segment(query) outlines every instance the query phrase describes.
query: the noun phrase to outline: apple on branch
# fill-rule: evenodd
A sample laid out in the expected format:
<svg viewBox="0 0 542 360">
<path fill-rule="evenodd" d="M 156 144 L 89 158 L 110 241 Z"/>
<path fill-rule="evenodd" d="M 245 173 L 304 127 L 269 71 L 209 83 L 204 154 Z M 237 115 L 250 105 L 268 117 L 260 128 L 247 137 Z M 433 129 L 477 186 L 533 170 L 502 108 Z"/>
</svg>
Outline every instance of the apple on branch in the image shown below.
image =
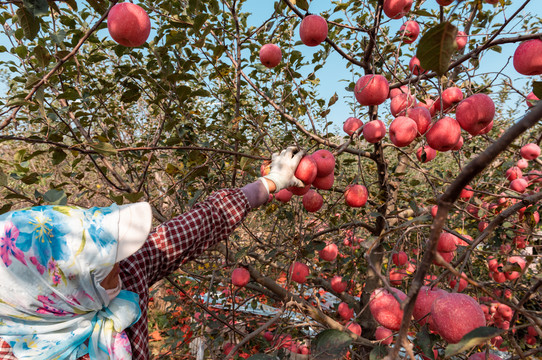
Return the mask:
<svg viewBox="0 0 542 360">
<path fill-rule="evenodd" d="M 110 9 L 107 20 L 107 26 L 109 33 L 114 40 L 121 45 L 128 47 L 137 47 L 143 45 L 146 41 L 150 33 L 151 27 L 150 18 L 144 9 L 138 5 L 127 2 L 117 3 Z"/>
<path fill-rule="evenodd" d="M 328 33 L 328 25 L 326 20 L 322 17 L 318 15 L 308 15 L 303 18 L 299 30 L 301 40 L 305 45 L 313 47 L 318 45 L 323 42 L 326 38 Z"/>
</svg>

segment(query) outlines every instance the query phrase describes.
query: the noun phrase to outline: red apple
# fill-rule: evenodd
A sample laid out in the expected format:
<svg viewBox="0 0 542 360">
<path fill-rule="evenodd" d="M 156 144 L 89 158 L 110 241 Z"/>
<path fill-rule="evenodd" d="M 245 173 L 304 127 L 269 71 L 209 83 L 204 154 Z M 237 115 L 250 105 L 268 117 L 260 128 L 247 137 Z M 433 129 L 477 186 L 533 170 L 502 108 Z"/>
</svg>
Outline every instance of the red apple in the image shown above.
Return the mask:
<svg viewBox="0 0 542 360">
<path fill-rule="evenodd" d="M 376 330 L 375 331 L 375 340 L 379 340 L 382 345 L 388 345 L 392 343 L 393 341 L 393 332 L 390 330 L 382 326 L 378 326 Z"/>
<path fill-rule="evenodd" d="M 466 45 L 468 41 L 468 38 L 466 33 L 462 31 L 458 31 L 456 37 L 456 42 L 458 50 L 462 50 Z"/>
<path fill-rule="evenodd" d="M 441 97 L 442 95 L 443 105 L 445 110 L 462 101 L 463 99 L 463 94 L 460 88 L 456 87 L 452 87 L 445 89 L 442 93 Z"/>
<path fill-rule="evenodd" d="M 306 194 L 310 189 L 311 188 L 311 184 L 307 184 L 306 186 L 302 187 L 294 187 L 296 186 L 288 187 L 287 190 L 289 190 L 293 194 L 298 196 L 302 196 Z"/>
<path fill-rule="evenodd" d="M 384 0 L 383 6 L 383 10 L 386 15 L 390 18 L 394 19 L 398 19 L 406 15 L 410 11 L 413 1 L 414 0 Z"/>
<path fill-rule="evenodd" d="M 514 166 L 510 168 L 505 172 L 505 176 L 507 180 L 512 181 L 522 177 L 523 175 L 523 174 L 520 168 L 516 166 Z"/>
<path fill-rule="evenodd" d="M 316 161 L 317 169 L 317 177 L 322 177 L 328 175 L 334 171 L 335 165 L 335 159 L 333 155 L 330 151 L 324 149 L 320 149 L 315 152 L 310 156 Z"/>
<path fill-rule="evenodd" d="M 262 46 L 259 52 L 259 57 L 262 64 L 268 68 L 272 68 L 276 66 L 280 63 L 282 56 L 281 50 L 278 46 L 274 44 L 269 43 Z"/>
<path fill-rule="evenodd" d="M 306 282 L 306 278 L 309 274 L 309 270 L 308 266 L 302 263 L 298 262 L 294 262 L 290 267 L 290 271 L 291 279 L 296 282 L 299 283 L 304 283 Z"/>
<path fill-rule="evenodd" d="M 408 258 L 407 254 L 403 251 L 400 251 L 397 253 L 392 254 L 392 262 L 397 266 L 402 266 L 406 264 L 408 260 Z"/>
<path fill-rule="evenodd" d="M 442 6 L 447 6 L 451 4 L 454 0 L 436 0 L 439 5 Z"/>
<path fill-rule="evenodd" d="M 524 145 L 520 150 L 520 156 L 525 159 L 528 160 L 533 160 L 537 158 L 541 154 L 541 150 L 539 146 L 538 145 L 533 143 L 531 143 Z"/>
<path fill-rule="evenodd" d="M 127 2 L 123 2 L 113 6 L 109 12 L 107 20 L 107 26 L 109 33 L 114 40 L 121 45 L 128 47 L 135 47 L 143 45 L 146 41 L 150 33 L 151 27 L 150 18 L 143 8 L 135 4 Z"/>
<path fill-rule="evenodd" d="M 426 98 L 417 104 L 420 106 L 424 107 L 429 110 L 431 117 L 432 117 L 435 115 L 436 111 L 435 104 L 435 100 L 430 98 Z"/>
<path fill-rule="evenodd" d="M 382 139 L 386 134 L 386 129 L 385 125 L 382 121 L 377 119 L 378 120 L 373 120 L 367 123 L 363 128 L 363 138 L 370 143 L 376 143 Z"/>
<path fill-rule="evenodd" d="M 354 314 L 354 310 L 351 308 L 350 308 L 348 304 L 344 302 L 341 302 L 338 307 L 337 313 L 341 316 L 341 318 L 345 320 L 350 320 Z"/>
<path fill-rule="evenodd" d="M 394 119 L 391 124 L 389 129 L 389 133 L 390 139 L 395 146 L 400 147 L 404 147 L 409 145 L 416 137 L 418 133 L 418 130 L 416 122 L 410 118 L 405 116 L 399 116 Z"/>
<path fill-rule="evenodd" d="M 359 336 L 361 336 L 362 330 L 361 326 L 359 324 L 355 323 L 349 323 L 346 327 L 348 330 L 355 334 Z"/>
<path fill-rule="evenodd" d="M 438 252 L 445 262 L 450 263 L 453 259 L 455 255 L 455 253 L 453 252 Z M 439 263 L 438 263 L 436 259 L 434 259 L 432 263 L 438 266 L 444 266 Z"/>
<path fill-rule="evenodd" d="M 456 110 L 456 118 L 462 129 L 474 136 L 480 134 L 493 120 L 495 113 L 495 106 L 493 100 L 487 95 L 479 93 L 470 96 L 459 103 Z"/>
<path fill-rule="evenodd" d="M 534 106 L 535 102 L 541 100 L 532 92 L 531 92 L 527 95 L 526 100 L 527 106 L 530 107 Z"/>
<path fill-rule="evenodd" d="M 511 190 L 515 191 L 519 193 L 523 193 L 525 192 L 527 187 L 528 187 L 528 183 L 524 178 L 521 178 L 511 181 L 509 186 Z"/>
<path fill-rule="evenodd" d="M 520 169 L 524 170 L 524 169 L 528 168 L 528 162 L 527 160 L 522 158 L 517 161 L 516 166 Z"/>
<path fill-rule="evenodd" d="M 232 275 L 232 284 L 238 287 L 243 287 L 247 285 L 250 279 L 250 275 L 247 269 L 243 268 L 237 268 L 233 270 Z"/>
<path fill-rule="evenodd" d="M 418 131 L 418 136 L 423 135 L 427 132 L 431 123 L 431 116 L 430 112 L 426 107 L 418 105 L 412 108 L 407 109 L 406 116 L 410 118 L 416 122 Z"/>
<path fill-rule="evenodd" d="M 457 248 L 456 244 L 457 244 L 456 238 L 457 237 L 452 234 L 446 232 L 442 232 L 440 236 L 437 245 L 437 251 L 442 253 L 455 251 Z"/>
<path fill-rule="evenodd" d="M 475 329 L 486 325 L 485 315 L 478 302 L 468 295 L 460 293 L 448 293 L 436 298 L 431 308 L 433 323 L 435 329 L 443 339 L 450 343 L 458 343 L 466 334 Z"/>
<path fill-rule="evenodd" d="M 431 307 L 436 298 L 447 293 L 444 290 L 436 288 L 431 288 L 427 286 L 422 286 L 419 292 L 415 302 L 413 313 L 414 318 L 420 325 L 424 325 L 425 323 L 429 323 L 432 328 Z"/>
<path fill-rule="evenodd" d="M 290 200 L 293 195 L 293 193 L 287 189 L 283 189 L 281 190 L 275 194 L 275 198 L 279 201 L 285 203 L 286 203 Z"/>
<path fill-rule="evenodd" d="M 412 108 L 416 105 L 416 101 L 415 97 L 409 94 L 400 94 L 391 99 L 390 105 L 390 109 L 391 113 L 394 117 L 401 115 L 405 115 L 408 108 Z"/>
<path fill-rule="evenodd" d="M 459 140 L 461 136 L 461 128 L 459 124 L 455 119 L 448 117 L 444 117 L 432 125 L 432 126 L 425 135 L 428 145 L 435 150 L 444 152 L 453 149 Z"/>
<path fill-rule="evenodd" d="M 379 324 L 391 330 L 399 331 L 403 315 L 403 311 L 401 308 L 400 304 L 393 295 L 383 288 L 378 288 L 372 292 L 370 297 L 369 308 L 372 315 Z M 405 300 L 406 296 L 407 295 L 400 290 L 392 287 L 392 290 L 398 297 L 401 301 Z"/>
<path fill-rule="evenodd" d="M 403 24 L 399 30 L 399 34 L 402 38 L 404 35 L 405 39 L 403 41 L 408 44 L 412 43 L 416 40 L 420 32 L 420 28 L 418 23 L 417 22 L 412 20 L 408 20 Z"/>
<path fill-rule="evenodd" d="M 388 97 L 391 99 L 392 98 L 402 93 L 410 93 L 409 89 L 407 85 L 403 85 L 399 88 L 396 88 L 390 89 Z"/>
<path fill-rule="evenodd" d="M 345 291 L 347 287 L 347 282 L 343 280 L 341 276 L 336 275 L 331 279 L 330 283 L 333 290 L 334 291 L 339 294 Z"/>
<path fill-rule="evenodd" d="M 409 69 L 413 75 L 417 75 L 416 76 L 426 73 L 426 70 L 421 67 L 420 60 L 415 56 L 413 56 L 409 62 Z"/>
<path fill-rule="evenodd" d="M 347 205 L 351 207 L 359 207 L 364 206 L 367 201 L 368 197 L 368 192 L 365 186 L 357 184 L 347 186 L 345 193 L 345 200 Z"/>
<path fill-rule="evenodd" d="M 524 75 L 542 75 L 542 40 L 538 39 L 533 39 L 522 42 L 517 48 L 514 53 L 513 58 L 513 65 L 517 72 Z"/>
<path fill-rule="evenodd" d="M 462 189 L 460 194 L 459 197 L 464 200 L 469 200 L 474 194 L 473 190 L 472 192 L 472 188 L 470 185 L 466 185 L 464 189 Z"/>
<path fill-rule="evenodd" d="M 317 176 L 311 185 L 318 189 L 327 190 L 331 189 L 333 185 L 334 181 L 334 174 L 332 171 L 331 173 L 323 177 L 321 177 Z"/>
<path fill-rule="evenodd" d="M 454 147 L 451 149 L 454 151 L 460 150 L 462 147 L 464 143 L 464 140 L 462 136 L 461 135 L 458 141 Z"/>
<path fill-rule="evenodd" d="M 421 147 L 417 149 L 416 155 L 419 161 L 423 163 L 426 163 L 432 160 L 436 157 L 436 150 L 432 149 L 430 146 L 426 145 L 423 147 Z"/>
<path fill-rule="evenodd" d="M 362 126 L 363 126 L 363 122 L 359 119 L 354 117 L 350 117 L 344 122 L 343 126 L 343 130 L 346 133 L 351 136 L 357 130 Z"/>
<path fill-rule="evenodd" d="M 305 209 L 309 212 L 315 212 L 319 210 L 322 206 L 323 204 L 323 199 L 321 195 L 317 192 L 314 190 L 310 189 L 304 196 L 303 194 L 302 202 Z"/>
<path fill-rule="evenodd" d="M 309 155 L 303 157 L 299 163 L 294 174 L 294 176 L 300 180 L 306 185 L 311 184 L 317 176 L 317 166 L 316 161 L 312 158 L 313 157 Z"/>
<path fill-rule="evenodd" d="M 380 75 L 376 75 L 370 74 L 361 77 L 356 83 L 354 91 L 357 101 L 362 105 L 379 105 L 384 102 L 387 98 L 389 93 L 389 84 L 387 80 L 384 76 Z"/>
<path fill-rule="evenodd" d="M 459 281 L 458 292 L 462 292 L 466 289 L 468 285 L 468 281 L 466 279 L 467 277 L 465 273 L 462 273 L 462 274 Z M 458 281 L 454 278 L 450 280 L 449 284 L 452 289 L 455 289 L 457 282 Z"/>
<path fill-rule="evenodd" d="M 323 42 L 326 38 L 328 33 L 328 25 L 326 20 L 322 17 L 318 15 L 309 15 L 304 17 L 301 23 L 299 30 L 301 40 L 305 45 L 313 47 L 318 45 Z"/>
<path fill-rule="evenodd" d="M 511 264 L 517 264 L 521 269 L 523 271 L 527 262 L 522 257 L 516 256 L 510 256 L 512 257 L 508 258 L 508 263 Z M 520 277 L 521 276 L 521 272 L 515 271 L 510 271 L 505 273 L 506 278 L 509 280 L 514 280 Z"/>
<path fill-rule="evenodd" d="M 331 243 L 327 245 L 323 248 L 323 249 L 319 251 L 319 256 L 322 260 L 329 261 L 333 261 L 336 259 L 338 252 L 338 248 L 336 244 L 332 243 Z"/>
<path fill-rule="evenodd" d="M 390 284 L 394 286 L 398 286 L 402 284 L 402 280 L 407 276 L 407 274 L 405 270 L 396 268 L 392 268 L 389 273 L 389 278 Z"/>
<path fill-rule="evenodd" d="M 439 206 L 435 205 L 433 206 L 432 206 L 431 210 L 431 214 L 433 218 L 436 217 L 438 209 L 438 207 Z"/>
</svg>

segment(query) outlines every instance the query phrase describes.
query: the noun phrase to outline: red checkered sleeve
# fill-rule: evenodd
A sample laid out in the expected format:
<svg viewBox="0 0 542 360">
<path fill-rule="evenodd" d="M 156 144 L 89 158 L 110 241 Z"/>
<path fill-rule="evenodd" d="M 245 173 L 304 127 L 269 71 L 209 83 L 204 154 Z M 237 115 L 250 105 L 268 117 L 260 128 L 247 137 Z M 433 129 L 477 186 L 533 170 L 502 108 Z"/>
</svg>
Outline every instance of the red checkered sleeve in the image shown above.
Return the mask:
<svg viewBox="0 0 542 360">
<path fill-rule="evenodd" d="M 149 354 L 148 341 L 148 326 L 147 311 L 149 295 L 149 287 L 159 280 L 175 271 L 181 264 L 194 258 L 210 247 L 227 238 L 246 216 L 250 210 L 248 200 L 242 191 L 238 189 L 225 189 L 216 192 L 209 196 L 206 200 L 195 205 L 190 211 L 160 225 L 153 230 L 144 246 L 137 252 L 130 257 L 121 262 L 121 276 L 124 288 L 139 294 L 142 313 L 140 320 L 126 330 L 131 342 L 134 359 L 148 359 Z"/>
<path fill-rule="evenodd" d="M 154 229 L 141 249 L 120 263 L 121 272 L 120 274 L 124 289 L 137 293 L 142 314 L 138 322 L 125 330 L 130 339 L 134 360 L 149 360 L 148 333 L 148 315 L 147 311 L 149 296 L 149 289 L 154 283 L 173 272 L 183 263 L 191 260 L 213 245 L 227 238 L 247 215 L 250 210 L 250 206 L 246 196 L 240 189 L 225 189 L 216 192 L 209 196 L 206 200 L 195 205 L 190 211 L 160 225 Z M 11 351 L 9 345 L 0 338 L 0 360 L 16 360 Z M 88 359 L 87 356 L 81 359 Z"/>
</svg>

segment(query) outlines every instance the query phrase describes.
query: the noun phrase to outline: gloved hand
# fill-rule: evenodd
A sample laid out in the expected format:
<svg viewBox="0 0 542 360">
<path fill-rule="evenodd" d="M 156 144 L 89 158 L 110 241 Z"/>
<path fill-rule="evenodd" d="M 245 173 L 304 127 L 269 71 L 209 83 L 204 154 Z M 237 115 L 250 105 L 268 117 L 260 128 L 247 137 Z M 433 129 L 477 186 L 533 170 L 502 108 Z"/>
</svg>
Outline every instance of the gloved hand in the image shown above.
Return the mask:
<svg viewBox="0 0 542 360">
<path fill-rule="evenodd" d="M 276 188 L 275 193 L 285 188 L 292 186 L 303 187 L 305 186 L 302 181 L 296 178 L 294 174 L 300 161 L 304 155 L 304 151 L 299 151 L 294 156 L 295 146 L 291 146 L 279 153 L 273 153 L 269 173 L 261 178 L 267 189 L 268 185 L 264 178 L 270 180 L 275 184 Z"/>
</svg>

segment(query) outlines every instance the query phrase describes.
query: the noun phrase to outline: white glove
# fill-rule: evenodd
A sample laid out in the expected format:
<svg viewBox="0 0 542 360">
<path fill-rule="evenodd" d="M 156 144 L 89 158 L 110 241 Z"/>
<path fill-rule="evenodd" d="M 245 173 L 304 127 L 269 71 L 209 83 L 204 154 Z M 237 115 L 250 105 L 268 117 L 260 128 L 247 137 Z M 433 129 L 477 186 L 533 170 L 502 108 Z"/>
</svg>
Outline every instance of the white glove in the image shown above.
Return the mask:
<svg viewBox="0 0 542 360">
<path fill-rule="evenodd" d="M 304 151 L 299 151 L 294 156 L 295 146 L 291 146 L 281 152 L 280 154 L 276 153 L 273 154 L 269 173 L 261 178 L 260 178 L 269 192 L 267 183 L 265 179 L 271 180 L 275 184 L 276 188 L 275 193 L 290 186 L 303 187 L 305 186 L 302 181 L 296 178 L 294 174 L 300 161 L 304 155 Z"/>
</svg>

